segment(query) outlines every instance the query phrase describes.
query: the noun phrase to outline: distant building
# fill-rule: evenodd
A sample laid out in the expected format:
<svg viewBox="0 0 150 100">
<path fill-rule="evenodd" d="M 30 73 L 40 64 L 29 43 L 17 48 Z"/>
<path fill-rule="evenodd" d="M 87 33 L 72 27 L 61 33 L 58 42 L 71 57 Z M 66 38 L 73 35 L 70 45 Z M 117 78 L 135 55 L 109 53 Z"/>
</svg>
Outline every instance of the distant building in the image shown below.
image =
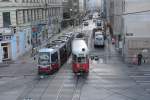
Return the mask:
<svg viewBox="0 0 150 100">
<path fill-rule="evenodd" d="M 80 13 L 84 13 L 86 10 L 86 0 L 79 0 L 79 11 Z"/>
<path fill-rule="evenodd" d="M 76 25 L 78 23 L 79 19 L 79 0 L 63 0 L 63 21 L 62 26 L 65 27 L 69 25 Z"/>
</svg>

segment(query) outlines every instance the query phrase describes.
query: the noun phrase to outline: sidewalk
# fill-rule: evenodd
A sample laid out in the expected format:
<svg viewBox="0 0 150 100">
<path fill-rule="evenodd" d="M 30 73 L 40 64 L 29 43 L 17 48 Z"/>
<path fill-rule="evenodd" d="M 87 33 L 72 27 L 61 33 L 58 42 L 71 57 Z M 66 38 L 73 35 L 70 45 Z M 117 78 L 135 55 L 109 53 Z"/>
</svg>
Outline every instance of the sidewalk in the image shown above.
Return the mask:
<svg viewBox="0 0 150 100">
<path fill-rule="evenodd" d="M 140 71 L 150 71 L 150 64 L 146 64 L 142 63 L 141 65 L 131 64 L 124 62 L 124 59 L 120 52 L 114 47 L 116 46 L 112 44 L 111 37 L 108 37 L 109 41 L 110 49 L 111 54 L 110 55 L 111 57 L 115 56 L 114 57 L 116 56 L 117 57 L 119 62 L 121 62 L 127 66 L 127 67 L 131 67 L 136 68 Z M 106 30 L 107 34 L 109 34 L 109 30 L 108 29 Z"/>
</svg>

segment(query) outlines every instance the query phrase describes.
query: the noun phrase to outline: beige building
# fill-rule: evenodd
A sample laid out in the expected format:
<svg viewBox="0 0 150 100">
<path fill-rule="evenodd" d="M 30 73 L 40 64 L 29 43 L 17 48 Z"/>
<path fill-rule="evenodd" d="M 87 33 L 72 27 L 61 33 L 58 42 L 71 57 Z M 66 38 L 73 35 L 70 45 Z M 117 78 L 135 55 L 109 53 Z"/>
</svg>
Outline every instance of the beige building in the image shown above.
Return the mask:
<svg viewBox="0 0 150 100">
<path fill-rule="evenodd" d="M 27 51 L 32 47 L 34 47 L 42 41 L 50 37 L 52 35 L 50 34 L 55 34 L 59 32 L 61 29 L 61 24 L 63 11 L 62 8 L 62 0 L 0 0 L 0 37 L 1 35 L 2 39 L 0 39 L 0 62 L 2 62 L 2 60 L 12 59 L 16 59 L 17 57 L 21 55 Z"/>
</svg>

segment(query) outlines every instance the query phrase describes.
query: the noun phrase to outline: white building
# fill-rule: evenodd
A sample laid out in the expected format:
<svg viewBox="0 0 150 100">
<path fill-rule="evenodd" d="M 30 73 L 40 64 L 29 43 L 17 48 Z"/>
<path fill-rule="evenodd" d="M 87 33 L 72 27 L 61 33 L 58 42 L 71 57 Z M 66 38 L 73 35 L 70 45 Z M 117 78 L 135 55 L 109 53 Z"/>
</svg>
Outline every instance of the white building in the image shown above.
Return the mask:
<svg viewBox="0 0 150 100">
<path fill-rule="evenodd" d="M 17 57 L 21 55 L 30 49 L 33 45 L 34 44 L 36 44 L 50 36 L 50 33 L 57 33 L 61 28 L 60 23 L 61 25 L 62 16 L 63 12 L 62 11 L 62 0 L 0 0 L 0 35 L 2 35 L 2 40 L 0 40 L 0 62 L 2 62 L 2 60 L 6 60 L 8 59 L 13 60 L 17 59 Z"/>
</svg>

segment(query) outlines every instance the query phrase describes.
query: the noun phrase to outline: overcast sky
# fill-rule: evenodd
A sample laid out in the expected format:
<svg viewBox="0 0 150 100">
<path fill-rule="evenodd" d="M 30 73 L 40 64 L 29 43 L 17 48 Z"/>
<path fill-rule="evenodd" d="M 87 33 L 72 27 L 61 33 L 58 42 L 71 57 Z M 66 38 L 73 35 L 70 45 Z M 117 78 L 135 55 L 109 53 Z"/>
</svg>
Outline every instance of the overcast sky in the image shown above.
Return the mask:
<svg viewBox="0 0 150 100">
<path fill-rule="evenodd" d="M 101 5 L 101 0 L 89 0 L 88 7 L 89 5 L 89 9 L 90 8 L 100 7 Z"/>
</svg>

